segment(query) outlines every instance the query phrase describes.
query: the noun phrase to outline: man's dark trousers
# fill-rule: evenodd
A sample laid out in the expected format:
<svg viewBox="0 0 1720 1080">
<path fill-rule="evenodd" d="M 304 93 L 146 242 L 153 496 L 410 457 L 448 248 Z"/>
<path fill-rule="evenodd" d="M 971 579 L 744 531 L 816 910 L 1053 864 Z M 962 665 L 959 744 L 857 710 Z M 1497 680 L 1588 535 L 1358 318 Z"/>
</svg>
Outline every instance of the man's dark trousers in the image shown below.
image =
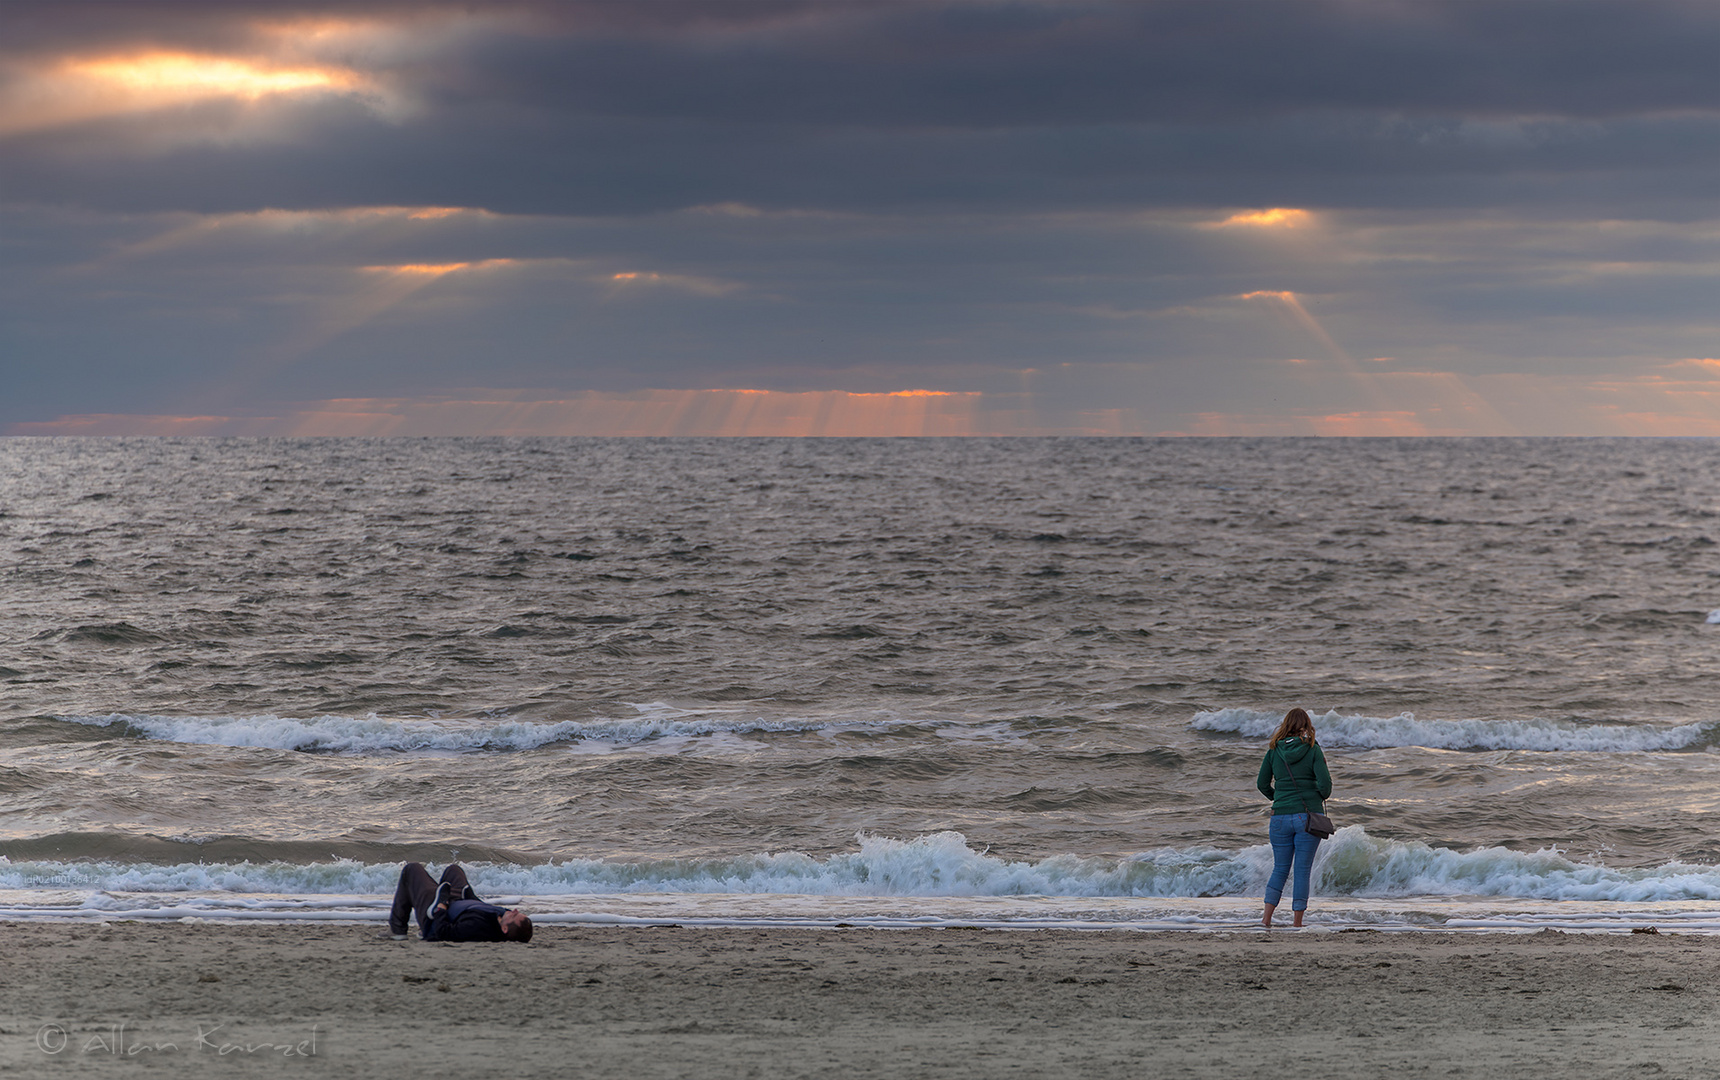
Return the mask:
<svg viewBox="0 0 1720 1080">
<path fill-rule="evenodd" d="M 412 862 L 404 865 L 393 901 L 390 918 L 390 929 L 405 929 L 409 915 L 415 912 L 422 937 L 426 937 L 432 920 L 430 912 L 439 884 L 431 878 L 422 863 Z M 465 871 L 457 864 L 450 864 L 441 874 L 441 882 L 450 885 L 450 902 L 463 899 L 469 884 Z"/>
</svg>

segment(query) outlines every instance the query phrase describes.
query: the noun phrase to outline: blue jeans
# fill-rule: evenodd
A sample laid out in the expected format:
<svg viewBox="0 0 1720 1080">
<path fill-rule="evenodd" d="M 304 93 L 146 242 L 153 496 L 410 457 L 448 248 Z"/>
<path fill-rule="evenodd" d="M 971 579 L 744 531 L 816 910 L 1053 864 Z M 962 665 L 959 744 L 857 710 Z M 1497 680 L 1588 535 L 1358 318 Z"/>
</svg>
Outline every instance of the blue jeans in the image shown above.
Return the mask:
<svg viewBox="0 0 1720 1080">
<path fill-rule="evenodd" d="M 1269 837 L 1274 857 L 1274 867 L 1265 891 L 1265 904 L 1275 906 L 1279 904 L 1286 878 L 1290 877 L 1293 863 L 1292 911 L 1306 910 L 1310 889 L 1311 867 L 1321 839 L 1305 831 L 1307 813 L 1275 814 L 1270 818 Z"/>
</svg>

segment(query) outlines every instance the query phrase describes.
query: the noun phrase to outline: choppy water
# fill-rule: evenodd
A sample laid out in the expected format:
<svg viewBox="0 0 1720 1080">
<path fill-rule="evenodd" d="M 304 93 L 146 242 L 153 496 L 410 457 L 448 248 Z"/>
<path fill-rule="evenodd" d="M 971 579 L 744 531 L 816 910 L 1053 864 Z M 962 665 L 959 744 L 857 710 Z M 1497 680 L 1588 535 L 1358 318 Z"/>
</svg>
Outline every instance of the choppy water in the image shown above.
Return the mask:
<svg viewBox="0 0 1720 1080">
<path fill-rule="evenodd" d="M 0 912 L 370 913 L 405 858 L 475 862 L 482 885 L 566 918 L 806 912 L 835 918 L 1204 922 L 1247 915 L 1269 866 L 1254 778 L 1266 732 L 1291 704 L 1314 711 L 1337 785 L 1315 909 L 1350 921 L 1677 918 L 1720 925 L 1720 624 L 1720 443 L 1710 440 L 9 440 L 0 447 Z"/>
</svg>

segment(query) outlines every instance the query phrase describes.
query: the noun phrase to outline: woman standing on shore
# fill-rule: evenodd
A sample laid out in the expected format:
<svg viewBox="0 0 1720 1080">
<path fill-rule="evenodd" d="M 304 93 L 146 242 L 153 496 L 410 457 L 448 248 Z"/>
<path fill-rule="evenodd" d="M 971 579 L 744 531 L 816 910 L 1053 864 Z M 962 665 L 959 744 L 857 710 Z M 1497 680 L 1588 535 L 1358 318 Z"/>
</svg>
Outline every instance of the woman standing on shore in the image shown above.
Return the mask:
<svg viewBox="0 0 1720 1080">
<path fill-rule="evenodd" d="M 1324 813 L 1324 799 L 1330 796 L 1332 783 L 1321 748 L 1317 745 L 1311 716 L 1300 707 L 1290 709 L 1270 740 L 1257 777 L 1257 788 L 1273 804 L 1268 834 L 1274 857 L 1274 868 L 1266 887 L 1262 925 L 1269 928 L 1288 876 L 1292 881 L 1293 926 L 1301 927 L 1309 896 L 1311 867 L 1321 839 L 1307 831 L 1308 813 Z"/>
</svg>

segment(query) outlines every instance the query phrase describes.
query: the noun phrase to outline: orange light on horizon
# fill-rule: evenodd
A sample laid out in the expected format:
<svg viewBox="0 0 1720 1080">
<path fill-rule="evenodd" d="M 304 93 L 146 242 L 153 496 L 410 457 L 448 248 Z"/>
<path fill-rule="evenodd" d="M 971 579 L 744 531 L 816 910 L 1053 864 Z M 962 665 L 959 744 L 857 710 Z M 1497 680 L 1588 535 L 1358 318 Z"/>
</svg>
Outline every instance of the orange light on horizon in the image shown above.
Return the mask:
<svg viewBox="0 0 1720 1080">
<path fill-rule="evenodd" d="M 90 415 L 64 416 L 54 421 L 18 423 L 0 429 L 17 435 L 80 434 L 407 435 L 438 433 L 468 434 L 644 436 L 954 436 L 997 433 L 990 427 L 981 392 L 910 390 L 889 392 L 781 391 L 745 388 L 614 392 L 587 391 L 548 398 L 508 391 L 479 392 L 472 397 L 348 398 L 303 403 L 300 407 L 275 416 L 225 417 Z"/>
<path fill-rule="evenodd" d="M 1407 410 L 1363 410 L 1352 412 L 1302 418 L 1313 427 L 1316 435 L 1341 437 L 1420 436 L 1428 434 L 1427 426 L 1416 412 Z"/>
<path fill-rule="evenodd" d="M 870 393 L 744 389 L 597 391 L 464 390 L 457 395 L 330 399 L 302 402 L 270 415 L 76 414 L 0 426 L 0 435 L 59 435 L 427 436 L 440 435 L 599 436 L 949 436 L 976 435 L 1406 435 L 1593 434 L 1720 437 L 1720 387 L 1703 367 L 1680 378 L 1632 373 L 1603 378 L 1515 375 L 1466 377 L 1450 372 L 1379 372 L 1368 377 L 1394 386 L 1403 407 L 1186 413 L 1174 429 L 1145 427 L 1138 416 L 1115 410 L 1089 410 L 1048 426 L 1022 395 L 914 390 Z M 379 279 L 396 290 L 420 287 L 434 279 Z M 1669 369 L 1688 361 L 1665 361 Z"/>
<path fill-rule="evenodd" d="M 800 393 L 835 395 L 847 398 L 863 399 L 870 398 L 972 397 L 979 396 L 979 391 L 940 391 L 920 389 L 911 389 L 899 391 L 879 392 L 851 391 L 805 391 Z M 792 394 L 798 392 L 748 388 L 732 388 L 716 388 L 690 392 L 750 395 L 777 395 Z"/>
</svg>

